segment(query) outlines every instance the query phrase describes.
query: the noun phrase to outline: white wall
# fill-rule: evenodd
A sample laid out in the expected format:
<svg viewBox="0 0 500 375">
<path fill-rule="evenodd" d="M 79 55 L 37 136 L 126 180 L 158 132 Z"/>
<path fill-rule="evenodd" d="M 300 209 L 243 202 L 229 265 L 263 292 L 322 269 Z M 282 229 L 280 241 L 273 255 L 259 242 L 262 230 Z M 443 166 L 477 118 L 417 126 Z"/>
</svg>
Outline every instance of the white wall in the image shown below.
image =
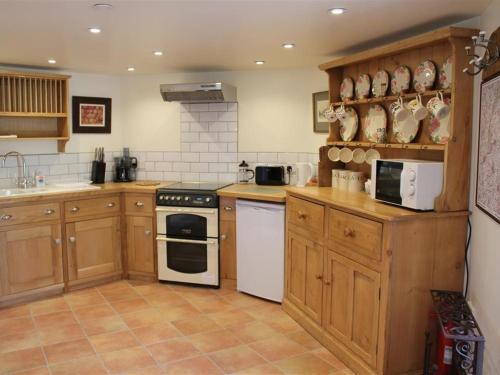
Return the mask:
<svg viewBox="0 0 500 375">
<path fill-rule="evenodd" d="M 499 289 L 500 283 L 500 225 L 475 206 L 475 195 L 477 164 L 477 155 L 479 120 L 479 90 L 481 79 L 479 75 L 475 80 L 474 100 L 472 154 L 471 167 L 471 187 L 470 202 L 472 230 L 470 257 L 471 275 L 468 296 L 472 307 L 482 330 L 486 337 L 486 353 L 484 375 L 500 374 L 500 293 Z M 488 35 L 500 26 L 500 0 L 494 0 L 480 18 L 480 29 L 486 31 Z"/>
</svg>

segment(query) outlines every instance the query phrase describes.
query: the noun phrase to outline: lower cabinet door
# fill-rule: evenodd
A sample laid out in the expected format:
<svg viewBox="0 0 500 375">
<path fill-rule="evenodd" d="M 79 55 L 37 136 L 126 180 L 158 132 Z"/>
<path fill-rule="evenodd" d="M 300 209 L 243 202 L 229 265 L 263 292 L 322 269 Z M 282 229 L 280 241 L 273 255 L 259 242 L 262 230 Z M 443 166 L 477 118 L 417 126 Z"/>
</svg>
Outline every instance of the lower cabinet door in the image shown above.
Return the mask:
<svg viewBox="0 0 500 375">
<path fill-rule="evenodd" d="M 69 280 L 78 280 L 92 278 L 97 278 L 118 272 L 122 269 L 121 264 L 121 245 L 120 216 L 116 216 L 106 218 L 80 221 L 74 222 L 66 225 L 67 244 L 68 254 L 68 270 Z"/>
<path fill-rule="evenodd" d="M 342 256 L 328 249 L 326 258 L 325 273 L 324 321 L 323 325 L 326 330 L 355 352 L 369 364 L 376 367 L 377 345 L 379 335 L 378 328 L 380 301 L 380 274 Z"/>
<path fill-rule="evenodd" d="M 0 289 L 4 295 L 13 294 L 58 284 L 63 283 L 62 260 L 61 229 L 59 224 L 45 224 L 23 229 L 12 229 L 0 233 Z"/>
<path fill-rule="evenodd" d="M 231 279 L 236 280 L 237 273 L 236 268 L 236 222 L 233 220 L 220 220 L 220 273 L 222 279 Z"/>
<path fill-rule="evenodd" d="M 300 308 L 316 322 L 321 323 L 322 308 L 323 270 L 323 247 L 303 237 L 292 232 L 288 232 L 288 240 L 286 258 L 286 295 L 289 301 L 293 303 Z"/>
<path fill-rule="evenodd" d="M 128 271 L 155 274 L 154 240 L 153 225 L 153 218 L 149 217 L 131 216 L 127 216 L 127 245 Z"/>
</svg>

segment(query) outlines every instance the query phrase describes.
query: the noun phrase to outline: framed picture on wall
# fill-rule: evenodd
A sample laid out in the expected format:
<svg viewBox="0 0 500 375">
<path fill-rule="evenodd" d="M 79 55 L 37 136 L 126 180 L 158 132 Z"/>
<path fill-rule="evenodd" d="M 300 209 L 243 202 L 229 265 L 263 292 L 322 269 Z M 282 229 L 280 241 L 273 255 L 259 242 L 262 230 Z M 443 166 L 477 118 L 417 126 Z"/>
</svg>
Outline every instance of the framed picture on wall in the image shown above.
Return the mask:
<svg viewBox="0 0 500 375">
<path fill-rule="evenodd" d="M 73 133 L 111 133 L 111 115 L 112 99 L 110 98 L 89 97 L 73 96 L 72 99 L 72 113 Z"/>
<path fill-rule="evenodd" d="M 476 187 L 476 206 L 500 223 L 500 71 L 481 83 L 480 100 L 480 110 L 478 144 L 478 157 Z"/>
<path fill-rule="evenodd" d="M 329 106 L 329 94 L 327 90 L 322 92 L 317 92 L 312 94 L 313 104 L 313 128 L 314 132 L 319 133 L 329 133 L 329 123 L 324 116 L 324 112 Z"/>
</svg>

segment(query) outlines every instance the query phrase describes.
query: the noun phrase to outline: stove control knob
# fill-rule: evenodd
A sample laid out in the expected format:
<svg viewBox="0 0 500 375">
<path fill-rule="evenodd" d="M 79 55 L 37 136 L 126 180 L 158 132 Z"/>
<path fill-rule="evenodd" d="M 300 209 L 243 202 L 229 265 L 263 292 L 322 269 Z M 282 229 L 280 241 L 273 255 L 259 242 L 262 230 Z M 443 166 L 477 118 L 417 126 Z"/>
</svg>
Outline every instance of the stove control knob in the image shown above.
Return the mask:
<svg viewBox="0 0 500 375">
<path fill-rule="evenodd" d="M 185 197 L 184 198 L 185 201 L 189 201 L 191 199 L 187 196 Z"/>
<path fill-rule="evenodd" d="M 206 197 L 205 200 L 207 203 L 211 201 L 211 198 L 210 197 Z"/>
<path fill-rule="evenodd" d="M 181 199 L 181 196 L 177 196 L 176 199 L 178 201 L 182 200 Z"/>
</svg>

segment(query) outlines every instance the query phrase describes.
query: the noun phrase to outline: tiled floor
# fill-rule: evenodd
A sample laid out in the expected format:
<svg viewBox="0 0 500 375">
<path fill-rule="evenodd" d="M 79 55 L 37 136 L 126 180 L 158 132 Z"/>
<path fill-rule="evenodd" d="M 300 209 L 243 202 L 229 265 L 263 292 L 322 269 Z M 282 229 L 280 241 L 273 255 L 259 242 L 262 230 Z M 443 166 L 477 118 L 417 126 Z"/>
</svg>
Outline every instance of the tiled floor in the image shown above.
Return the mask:
<svg viewBox="0 0 500 375">
<path fill-rule="evenodd" d="M 93 375 L 110 373 L 131 374 L 194 374 L 201 375 L 230 373 L 247 374 L 353 374 L 345 366 L 308 334 L 275 304 L 236 292 L 230 283 L 217 290 L 149 283 L 120 281 L 114 283 L 28 304 L 0 310 L 0 374 L 84 374 Z"/>
</svg>

